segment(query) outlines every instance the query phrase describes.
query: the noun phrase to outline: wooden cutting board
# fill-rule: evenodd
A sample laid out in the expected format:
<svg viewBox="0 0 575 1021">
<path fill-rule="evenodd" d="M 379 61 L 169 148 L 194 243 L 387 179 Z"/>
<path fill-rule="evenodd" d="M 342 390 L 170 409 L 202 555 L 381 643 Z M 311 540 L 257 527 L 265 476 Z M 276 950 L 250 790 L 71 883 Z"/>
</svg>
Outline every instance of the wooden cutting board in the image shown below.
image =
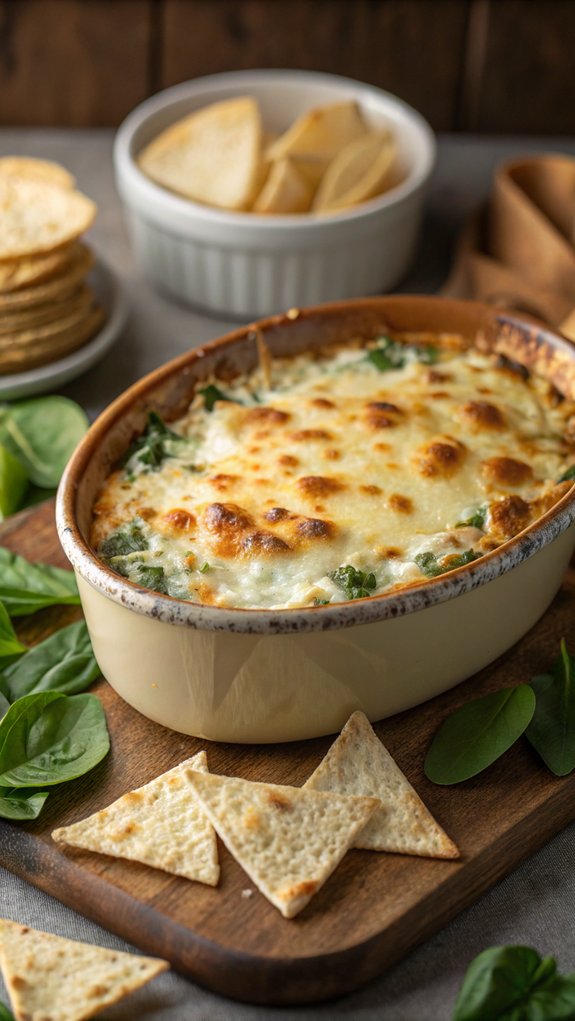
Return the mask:
<svg viewBox="0 0 575 1021">
<path fill-rule="evenodd" d="M 255 889 L 241 868 L 220 844 L 222 878 L 216 890 L 134 863 L 73 849 L 61 850 L 50 840 L 51 829 L 84 817 L 206 747 L 211 771 L 300 786 L 329 748 L 330 739 L 271 746 L 238 746 L 195 740 L 154 725 L 123 702 L 102 679 L 94 688 L 105 708 L 112 744 L 112 754 L 92 772 L 51 795 L 39 820 L 29 824 L 13 824 L 0 820 L 0 864 L 151 954 L 169 959 L 177 970 L 222 995 L 261 1004 L 296 1004 L 340 995 L 361 986 L 425 940 L 575 818 L 575 775 L 559 780 L 549 773 L 523 738 L 487 772 L 453 788 L 434 787 L 423 775 L 423 760 L 431 737 L 444 717 L 472 697 L 526 680 L 548 669 L 564 636 L 573 643 L 575 612 L 575 574 L 571 571 L 548 612 L 521 642 L 493 664 L 449 693 L 377 725 L 376 730 L 419 793 L 462 852 L 460 861 L 448 862 L 362 851 L 350 851 L 321 891 L 295 920 L 285 920 Z M 53 524 L 53 504 L 49 503 L 15 517 L 0 528 L 0 543 L 30 558 L 65 566 Z M 79 613 L 53 608 L 30 618 L 20 630 L 25 640 L 34 642 Z M 438 643 L 456 640 L 453 635 L 438 635 Z"/>
</svg>

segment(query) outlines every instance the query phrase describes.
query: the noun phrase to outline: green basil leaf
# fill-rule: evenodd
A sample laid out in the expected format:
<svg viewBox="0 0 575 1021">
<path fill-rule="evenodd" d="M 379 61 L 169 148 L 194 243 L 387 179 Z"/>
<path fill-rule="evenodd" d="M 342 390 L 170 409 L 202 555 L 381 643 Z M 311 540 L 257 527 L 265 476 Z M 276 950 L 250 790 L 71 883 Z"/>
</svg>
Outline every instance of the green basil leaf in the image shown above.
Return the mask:
<svg viewBox="0 0 575 1021">
<path fill-rule="evenodd" d="M 210 384 L 203 388 L 199 388 L 197 392 L 203 397 L 205 407 L 208 412 L 212 412 L 217 401 L 223 401 L 241 404 L 239 400 L 232 398 L 215 385 L 214 384 Z"/>
<path fill-rule="evenodd" d="M 0 672 L 0 690 L 12 702 L 23 696 L 43 691 L 55 691 L 69 695 L 84 691 L 101 673 L 94 656 L 86 624 L 81 620 L 58 630 L 46 639 L 30 649 L 13 664 Z"/>
<path fill-rule="evenodd" d="M 339 568 L 330 575 L 335 584 L 344 591 L 349 600 L 368 597 L 372 595 L 377 585 L 377 581 L 374 574 L 365 572 L 350 565 L 346 565 Z"/>
<path fill-rule="evenodd" d="M 453 784 L 466 780 L 484 770 L 510 748 L 529 725 L 535 710 L 535 694 L 528 684 L 521 684 L 516 687 L 493 693 L 468 703 L 455 712 L 444 722 L 435 736 L 426 756 L 424 768 L 427 776 L 432 782 L 439 784 Z"/>
<path fill-rule="evenodd" d="M 103 709 L 98 699 L 92 694 L 65 696 L 51 691 L 21 697 L 10 708 L 0 723 L 0 786 L 21 788 L 50 786 L 76 778 L 93 768 L 109 751 L 109 739 Z"/>
<path fill-rule="evenodd" d="M 0 406 L 0 441 L 24 466 L 31 482 L 36 485 L 49 488 L 57 486 L 66 464 L 78 443 L 87 430 L 88 420 L 82 409 L 71 400 L 58 396 L 47 396 Z"/>
<path fill-rule="evenodd" d="M 0 1004 L 0 1021 L 15 1021 L 14 1016 L 10 1012 L 4 1005 Z"/>
<path fill-rule="evenodd" d="M 0 665 L 3 657 L 9 657 L 18 656 L 26 651 L 26 647 L 19 641 L 11 623 L 8 613 L 4 605 L 0 601 Z"/>
<path fill-rule="evenodd" d="M 123 465 L 129 474 L 154 471 L 158 470 L 166 459 L 177 455 L 188 441 L 184 437 L 170 429 L 156 412 L 149 412 L 145 431 L 131 445 L 123 459 Z"/>
<path fill-rule="evenodd" d="M 526 736 L 550 770 L 557 776 L 565 776 L 575 768 L 575 659 L 569 655 L 563 639 L 560 654 L 553 667 L 553 674 L 532 678 L 531 686 L 536 696 L 536 709 L 532 720 L 526 732 Z"/>
<path fill-rule="evenodd" d="M 453 1021 L 502 1021 L 513 1018 L 517 1021 L 557 1021 L 561 1018 L 568 1019 L 570 1015 L 550 1013 L 543 1015 L 529 1013 L 529 1005 L 534 994 L 545 989 L 550 991 L 557 979 L 555 961 L 551 957 L 543 959 L 533 948 L 521 946 L 490 947 L 478 955 L 471 964 L 466 974 L 456 1002 Z"/>
<path fill-rule="evenodd" d="M 0 521 L 7 517 L 19 509 L 28 486 L 28 477 L 26 469 L 22 464 L 4 445 L 0 444 Z"/>
<path fill-rule="evenodd" d="M 80 600 L 73 572 L 45 564 L 32 564 L 24 558 L 0 546 L 0 598 L 11 617 L 25 615 L 48 606 L 57 605 L 79 605 Z"/>
<path fill-rule="evenodd" d="M 0 817 L 16 821 L 32 820 L 38 817 L 49 794 L 49 791 L 40 790 L 36 791 L 24 790 L 17 790 L 7 787 L 0 789 Z M 2 1021 L 2 1017 L 0 1013 L 0 1021 Z"/>
</svg>

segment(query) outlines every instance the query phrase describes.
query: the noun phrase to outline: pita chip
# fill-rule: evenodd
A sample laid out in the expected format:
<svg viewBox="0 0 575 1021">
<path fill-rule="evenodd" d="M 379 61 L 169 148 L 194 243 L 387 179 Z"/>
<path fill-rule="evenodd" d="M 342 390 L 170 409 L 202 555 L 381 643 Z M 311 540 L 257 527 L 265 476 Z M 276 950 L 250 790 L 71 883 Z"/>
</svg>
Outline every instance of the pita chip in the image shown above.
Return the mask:
<svg viewBox="0 0 575 1021">
<path fill-rule="evenodd" d="M 291 918 L 304 908 L 334 870 L 378 804 L 375 799 L 367 797 L 351 797 L 271 784 L 252 782 L 242 779 L 187 770 L 187 777 L 221 839 L 264 896 L 287 918 Z"/>
<path fill-rule="evenodd" d="M 459 851 L 435 820 L 375 733 L 366 716 L 358 711 L 352 715 L 320 764 L 306 782 L 303 788 L 352 795 L 369 795 L 379 799 L 379 807 L 353 843 L 357 848 L 439 858 L 458 858 Z"/>
<path fill-rule="evenodd" d="M 8 920 L 0 920 L 0 965 L 16 1021 L 85 1021 L 109 1006 L 117 1003 L 170 966 L 167 961 L 103 948 L 48 934 Z"/>
<path fill-rule="evenodd" d="M 187 768 L 207 772 L 207 758 L 204 750 L 142 787 L 126 794 L 102 810 L 74 824 L 54 830 L 52 836 L 55 841 L 116 857 L 132 859 L 173 874 L 216 887 L 219 879 L 219 867 L 215 832 L 186 778 Z"/>
</svg>

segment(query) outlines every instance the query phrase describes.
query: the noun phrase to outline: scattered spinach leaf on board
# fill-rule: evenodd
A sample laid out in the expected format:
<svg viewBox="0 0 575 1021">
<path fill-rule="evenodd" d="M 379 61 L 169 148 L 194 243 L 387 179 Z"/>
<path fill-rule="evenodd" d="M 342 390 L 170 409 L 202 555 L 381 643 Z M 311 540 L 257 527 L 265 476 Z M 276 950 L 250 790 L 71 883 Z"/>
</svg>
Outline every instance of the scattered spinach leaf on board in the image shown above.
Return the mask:
<svg viewBox="0 0 575 1021">
<path fill-rule="evenodd" d="M 0 817 L 10 819 L 14 821 L 25 821 L 32 820 L 38 817 L 50 793 L 48 790 L 22 790 L 6 787 L 0 789 Z M 0 1013 L 0 1021 L 2 1021 L 2 1017 Z"/>
<path fill-rule="evenodd" d="M 365 572 L 350 565 L 346 565 L 339 568 L 330 575 L 332 579 L 339 588 L 343 590 L 348 599 L 352 600 L 371 596 L 377 585 L 375 574 Z"/>
<path fill-rule="evenodd" d="M 492 693 L 464 705 L 445 720 L 436 734 L 427 753 L 424 766 L 425 774 L 432 782 L 443 785 L 459 783 L 478 774 L 504 754 L 526 730 L 535 712 L 535 694 L 529 685 L 521 684 L 515 687 Z"/>
<path fill-rule="evenodd" d="M 214 384 L 208 384 L 206 387 L 200 388 L 196 392 L 203 397 L 205 409 L 209 412 L 212 412 L 217 401 L 224 401 L 239 404 L 243 403 L 237 399 L 230 397 Z"/>
<path fill-rule="evenodd" d="M 97 697 L 90 694 L 67 695 L 47 691 L 25 696 L 14 702 L 0 723 L 0 787 L 29 788 L 41 788 L 58 784 L 77 778 L 90 770 L 104 758 L 109 749 L 109 738 L 103 708 Z"/>
<path fill-rule="evenodd" d="M 575 974 L 570 974 L 563 976 L 558 973 L 555 959 L 551 957 L 542 958 L 533 948 L 522 946 L 503 946 L 489 948 L 478 955 L 469 967 L 458 995 L 452 1021 L 572 1021 L 575 1016 Z"/>
<path fill-rule="evenodd" d="M 532 679 L 531 685 L 536 697 L 536 709 L 532 720 L 526 732 L 527 738 L 551 771 L 558 776 L 565 776 L 575 768 L 575 659 L 569 655 L 565 641 L 561 640 L 560 653 L 553 666 L 553 674 L 538 676 Z"/>
<path fill-rule="evenodd" d="M 0 692 L 0 721 L 10 707 L 10 703 L 6 697 Z"/>
<path fill-rule="evenodd" d="M 80 605 L 80 600 L 73 572 L 41 563 L 34 564 L 3 547 L 0 547 L 0 599 L 11 617 L 26 615 L 51 605 Z"/>
<path fill-rule="evenodd" d="M 157 471 L 166 459 L 177 455 L 186 442 L 184 437 L 170 429 L 156 412 L 149 412 L 146 428 L 142 434 L 131 444 L 122 461 L 124 467 L 129 473 Z"/>
<path fill-rule="evenodd" d="M 6 447 L 0 444 L 0 522 L 21 508 L 24 497 L 28 487 L 28 476 L 24 466 Z"/>
<path fill-rule="evenodd" d="M 15 1021 L 14 1016 L 10 1012 L 4 1005 L 0 1004 L 0 1021 Z"/>
<path fill-rule="evenodd" d="M 48 488 L 57 486 L 65 466 L 77 444 L 87 430 L 88 420 L 84 412 L 75 402 L 61 396 L 48 396 L 0 405 L 0 442 L 23 466 L 31 483 L 38 486 Z"/>
<path fill-rule="evenodd" d="M 5 606 L 0 601 L 0 672 L 2 668 L 2 661 L 6 658 L 11 658 L 15 656 L 19 656 L 26 652 L 26 647 L 19 640 L 15 632 Z"/>
<path fill-rule="evenodd" d="M 29 649 L 14 663 L 0 670 L 0 690 L 10 702 L 27 695 L 43 691 L 54 691 L 70 695 L 84 691 L 101 673 L 94 656 L 86 624 L 81 620 L 59 629 L 43 641 Z"/>
</svg>

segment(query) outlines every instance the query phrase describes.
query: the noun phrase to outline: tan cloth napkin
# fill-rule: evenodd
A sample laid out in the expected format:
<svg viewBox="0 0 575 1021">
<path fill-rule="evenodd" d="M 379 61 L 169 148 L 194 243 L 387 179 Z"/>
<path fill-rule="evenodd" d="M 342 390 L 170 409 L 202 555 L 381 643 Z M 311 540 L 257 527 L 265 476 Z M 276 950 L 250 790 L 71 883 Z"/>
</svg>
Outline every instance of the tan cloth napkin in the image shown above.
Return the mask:
<svg viewBox="0 0 575 1021">
<path fill-rule="evenodd" d="M 575 341 L 575 159 L 558 154 L 518 159 L 501 165 L 496 171 L 491 195 L 487 207 L 475 216 L 465 229 L 459 242 L 453 269 L 441 292 L 445 296 L 482 300 L 500 307 L 527 312 L 546 321 Z"/>
</svg>

